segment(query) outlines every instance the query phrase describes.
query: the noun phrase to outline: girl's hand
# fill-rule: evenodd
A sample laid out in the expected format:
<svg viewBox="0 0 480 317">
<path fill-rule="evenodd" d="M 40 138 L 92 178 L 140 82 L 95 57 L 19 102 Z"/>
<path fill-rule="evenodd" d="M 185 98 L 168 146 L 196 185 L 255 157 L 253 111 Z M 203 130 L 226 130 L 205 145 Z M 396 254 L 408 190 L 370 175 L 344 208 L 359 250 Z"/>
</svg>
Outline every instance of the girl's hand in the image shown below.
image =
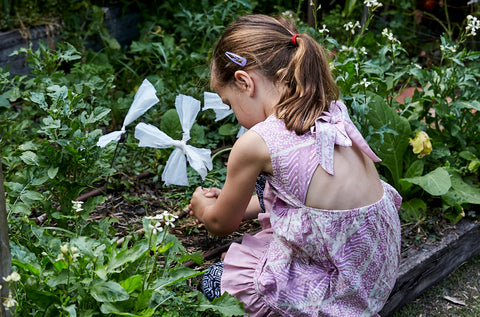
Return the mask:
<svg viewBox="0 0 480 317">
<path fill-rule="evenodd" d="M 221 191 L 220 189 L 216 188 L 210 188 L 206 189 L 199 187 L 197 187 L 192 196 L 192 198 L 188 207 L 190 211 L 190 216 L 197 218 L 197 223 L 203 223 L 203 215 L 207 207 L 211 205 L 215 204 L 216 201 Z"/>
</svg>

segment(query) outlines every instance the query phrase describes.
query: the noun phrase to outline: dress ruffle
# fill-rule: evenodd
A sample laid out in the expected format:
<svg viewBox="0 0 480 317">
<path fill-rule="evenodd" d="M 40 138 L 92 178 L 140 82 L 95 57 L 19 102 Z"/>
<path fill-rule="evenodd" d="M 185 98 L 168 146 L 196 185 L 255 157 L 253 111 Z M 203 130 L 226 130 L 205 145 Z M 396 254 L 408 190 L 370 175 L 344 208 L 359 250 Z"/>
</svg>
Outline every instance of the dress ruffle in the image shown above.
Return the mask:
<svg viewBox="0 0 480 317">
<path fill-rule="evenodd" d="M 281 316 L 272 311 L 258 295 L 255 289 L 254 276 L 256 268 L 269 244 L 272 239 L 272 228 L 267 228 L 252 236 L 247 234 L 244 236 L 241 244 L 233 243 L 230 247 L 226 255 L 223 263 L 224 267 L 221 282 L 221 288 L 222 292 L 227 292 L 231 295 L 236 297 L 241 302 L 243 302 L 246 311 L 250 317 L 271 316 Z"/>
</svg>

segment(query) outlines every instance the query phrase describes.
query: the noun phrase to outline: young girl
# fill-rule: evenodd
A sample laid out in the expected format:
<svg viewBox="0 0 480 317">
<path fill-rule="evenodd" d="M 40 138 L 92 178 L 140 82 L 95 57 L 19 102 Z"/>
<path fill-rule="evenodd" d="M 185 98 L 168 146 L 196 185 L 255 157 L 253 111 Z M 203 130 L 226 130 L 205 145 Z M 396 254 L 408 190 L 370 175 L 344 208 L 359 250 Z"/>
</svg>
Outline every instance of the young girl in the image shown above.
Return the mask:
<svg viewBox="0 0 480 317">
<path fill-rule="evenodd" d="M 234 145 L 229 156 L 226 181 L 222 190 L 197 188 L 191 200 L 190 213 L 211 232 L 218 235 L 227 235 L 235 231 L 243 219 L 258 215 L 263 230 L 254 236 L 245 235 L 241 244 L 232 244 L 224 258 L 220 292 L 228 292 L 244 303 L 246 312 L 252 316 L 377 316 L 394 285 L 400 258 L 400 225 L 397 213 L 402 199 L 394 188 L 379 179 L 374 163 L 380 160 L 371 150 L 350 119 L 346 107 L 338 98 L 338 89 L 332 77 L 323 51 L 317 42 L 306 34 L 298 34 L 293 24 L 287 21 L 262 15 L 248 15 L 240 18 L 227 28 L 214 49 L 211 67 L 211 86 L 233 110 L 240 124 L 249 129 Z M 263 195 L 266 212 L 261 214 L 258 196 L 252 196 L 258 174 L 264 175 L 267 181 Z"/>
</svg>

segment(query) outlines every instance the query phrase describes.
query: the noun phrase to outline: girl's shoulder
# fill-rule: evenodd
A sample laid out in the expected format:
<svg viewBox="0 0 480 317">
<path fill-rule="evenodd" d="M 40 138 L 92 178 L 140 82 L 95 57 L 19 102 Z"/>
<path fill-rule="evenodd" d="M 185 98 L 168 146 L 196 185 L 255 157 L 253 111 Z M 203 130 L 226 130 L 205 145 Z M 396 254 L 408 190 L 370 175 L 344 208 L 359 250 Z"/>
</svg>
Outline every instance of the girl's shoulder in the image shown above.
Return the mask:
<svg viewBox="0 0 480 317">
<path fill-rule="evenodd" d="M 283 120 L 278 118 L 274 115 L 272 114 L 263 121 L 258 123 L 249 129 L 252 131 L 255 131 L 263 137 L 266 135 L 270 135 L 273 133 L 277 133 L 277 132 L 286 130 L 285 124 Z"/>
</svg>

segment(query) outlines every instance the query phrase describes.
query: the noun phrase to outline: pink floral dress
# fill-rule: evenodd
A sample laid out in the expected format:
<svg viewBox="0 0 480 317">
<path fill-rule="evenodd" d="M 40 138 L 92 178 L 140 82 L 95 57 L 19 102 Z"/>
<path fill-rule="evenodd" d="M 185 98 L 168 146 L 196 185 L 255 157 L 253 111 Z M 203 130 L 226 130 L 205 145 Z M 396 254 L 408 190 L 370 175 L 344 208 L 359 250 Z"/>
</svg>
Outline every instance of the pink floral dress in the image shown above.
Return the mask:
<svg viewBox="0 0 480 317">
<path fill-rule="evenodd" d="M 272 116 L 251 128 L 265 140 L 270 152 L 273 170 L 273 175 L 267 177 L 267 183 L 264 193 L 266 213 L 258 216 L 263 230 L 254 236 L 246 235 L 241 244 L 232 244 L 225 258 L 221 286 L 222 293 L 226 291 L 245 303 L 245 309 L 250 316 L 376 316 L 386 301 L 394 285 L 400 258 L 400 225 L 398 213 L 402 198 L 393 187 L 382 181 L 384 196 L 376 203 L 349 210 L 323 210 L 309 207 L 304 204 L 310 180 L 318 164 L 333 176 L 333 156 L 335 144 L 343 146 L 351 146 L 353 142 L 375 161 L 379 161 L 351 121 L 344 103 L 337 101 L 331 104 L 329 111 L 323 114 L 309 132 L 300 136 L 286 129 L 283 121 Z"/>
</svg>

